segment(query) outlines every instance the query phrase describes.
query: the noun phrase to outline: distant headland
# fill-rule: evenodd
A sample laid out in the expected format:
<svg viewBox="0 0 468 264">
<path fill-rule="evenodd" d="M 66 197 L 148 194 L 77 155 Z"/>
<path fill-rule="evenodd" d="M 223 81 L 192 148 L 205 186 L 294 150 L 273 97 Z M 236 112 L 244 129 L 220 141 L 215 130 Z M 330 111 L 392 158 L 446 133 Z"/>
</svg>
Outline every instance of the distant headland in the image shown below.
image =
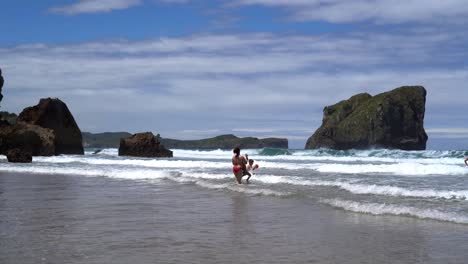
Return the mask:
<svg viewBox="0 0 468 264">
<path fill-rule="evenodd" d="M 237 146 L 244 148 L 288 148 L 288 140 L 285 138 L 267 138 L 261 139 L 254 137 L 239 137 L 229 134 L 227 135 L 222 135 L 210 138 L 195 140 L 182 140 L 166 138 L 160 138 L 160 143 L 167 148 L 180 149 L 231 149 Z M 118 148 L 121 139 L 130 137 L 132 134 L 125 132 L 114 132 L 96 133 L 82 132 L 83 140 L 84 147 L 105 148 Z"/>
</svg>

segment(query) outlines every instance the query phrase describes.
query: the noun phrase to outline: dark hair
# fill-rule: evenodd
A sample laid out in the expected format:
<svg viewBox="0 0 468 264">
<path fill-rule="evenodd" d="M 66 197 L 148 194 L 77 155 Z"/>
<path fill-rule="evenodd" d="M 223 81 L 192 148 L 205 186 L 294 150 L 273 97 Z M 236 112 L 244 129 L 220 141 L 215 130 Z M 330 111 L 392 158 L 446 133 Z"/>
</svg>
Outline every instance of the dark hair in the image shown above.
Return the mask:
<svg viewBox="0 0 468 264">
<path fill-rule="evenodd" d="M 240 148 L 239 147 L 235 147 L 233 151 L 234 154 L 235 152 L 236 156 L 238 156 L 240 155 Z"/>
<path fill-rule="evenodd" d="M 255 161 L 253 159 L 249 159 L 249 163 L 253 163 Z"/>
</svg>

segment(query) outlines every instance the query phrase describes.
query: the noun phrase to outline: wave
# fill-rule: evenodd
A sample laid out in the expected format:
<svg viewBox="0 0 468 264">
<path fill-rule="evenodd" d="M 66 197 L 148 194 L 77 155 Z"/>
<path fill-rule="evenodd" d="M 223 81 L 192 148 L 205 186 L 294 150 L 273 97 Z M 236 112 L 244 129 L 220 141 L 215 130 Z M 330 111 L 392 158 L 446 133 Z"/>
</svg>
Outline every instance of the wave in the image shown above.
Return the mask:
<svg viewBox="0 0 468 264">
<path fill-rule="evenodd" d="M 171 172 L 162 170 L 140 169 L 104 169 L 94 168 L 72 167 L 54 167 L 46 166 L 48 167 L 38 166 L 10 166 L 8 167 L 2 167 L 0 171 L 23 173 L 34 174 L 58 174 L 69 175 L 92 176 L 94 177 L 99 176 L 103 176 L 111 178 L 128 179 L 138 180 L 145 179 L 161 179 L 171 177 Z"/>
<path fill-rule="evenodd" d="M 434 220 L 451 222 L 463 224 L 468 224 L 468 217 L 466 216 L 455 213 L 444 212 L 439 210 L 433 209 L 423 209 L 415 207 L 395 205 L 374 203 L 364 203 L 352 201 L 343 200 L 339 199 L 323 199 L 319 202 L 330 205 L 334 207 L 350 211 L 359 213 L 363 213 L 375 215 L 392 215 L 416 217 L 422 219 L 429 219 Z"/>
<path fill-rule="evenodd" d="M 277 176 L 269 175 L 262 175 L 260 176 L 255 176 L 251 179 L 257 181 L 267 184 L 286 184 L 302 186 L 317 186 L 336 187 L 354 194 L 367 194 L 400 197 L 407 197 L 428 198 L 443 199 L 464 200 L 468 199 L 468 190 L 459 190 L 455 191 L 451 190 L 417 189 L 411 189 L 400 187 L 387 185 L 365 184 L 356 183 L 351 181 L 338 180 L 334 181 L 314 180 L 309 180 L 298 177 Z"/>
<path fill-rule="evenodd" d="M 395 164 L 382 164 L 378 165 L 372 164 L 320 164 L 315 168 L 318 172 L 329 173 L 354 174 L 388 174 L 395 175 L 416 176 L 439 175 L 468 175 L 468 170 L 464 167 L 455 165 L 433 164 L 403 163 L 397 163 Z"/>
<path fill-rule="evenodd" d="M 366 174 L 376 176 L 383 174 L 405 176 L 417 176 L 448 175 L 455 176 L 468 175 L 468 169 L 464 166 L 460 165 L 440 164 L 424 164 L 407 162 L 384 164 L 363 164 L 341 163 L 303 163 L 266 160 L 255 159 L 260 166 L 260 171 L 273 169 L 290 170 L 311 170 L 320 173 L 353 174 Z M 62 155 L 64 156 L 40 157 L 34 157 L 33 163 L 45 163 L 58 164 L 56 163 L 68 164 L 79 163 L 87 165 L 117 165 L 133 167 L 168 168 L 179 169 L 177 168 L 210 169 L 224 169 L 229 170 L 231 166 L 230 160 L 218 161 L 196 160 L 148 159 L 135 158 L 125 159 L 122 157 L 110 157 L 94 155 L 92 156 L 80 156 Z M 6 160 L 5 156 L 0 156 L 0 160 Z"/>
<path fill-rule="evenodd" d="M 254 153 L 261 156 L 270 156 L 287 155 L 292 155 L 292 154 L 288 149 L 270 148 L 264 148 L 260 150 L 259 149 L 258 153 Z"/>
<path fill-rule="evenodd" d="M 381 150 L 355 150 L 341 151 L 324 149 L 314 150 L 297 150 L 275 149 L 261 149 L 257 150 L 246 150 L 242 152 L 250 155 L 253 159 L 270 160 L 301 161 L 305 162 L 309 161 L 346 162 L 375 163 L 401 163 L 442 164 L 463 165 L 463 157 L 468 155 L 468 152 L 462 151 L 412 151 L 390 150 L 383 149 Z M 208 151 L 186 150 L 174 150 L 174 157 L 198 159 L 230 159 L 232 155 L 231 151 L 222 150 Z"/>
<path fill-rule="evenodd" d="M 446 164 L 430 164 L 406 162 L 383 164 L 364 164 L 342 163 L 300 163 L 289 161 L 283 161 L 263 160 L 256 157 L 256 161 L 260 166 L 260 172 L 266 169 L 297 170 L 310 170 L 322 173 L 351 174 L 371 174 L 375 177 L 384 174 L 390 175 L 411 176 L 448 175 L 454 176 L 461 175 L 468 175 L 468 170 L 465 166 Z M 218 160 L 211 161 L 207 160 L 200 160 L 154 159 L 130 158 L 99 156 L 96 155 L 90 156 L 63 156 L 41 157 L 34 157 L 33 163 L 48 163 L 55 164 L 60 163 L 64 164 L 69 163 L 79 163 L 89 165 L 116 165 L 136 167 L 165 168 L 170 168 L 217 169 L 224 169 L 229 170 L 231 166 L 230 160 L 226 160 L 222 161 Z"/>
</svg>

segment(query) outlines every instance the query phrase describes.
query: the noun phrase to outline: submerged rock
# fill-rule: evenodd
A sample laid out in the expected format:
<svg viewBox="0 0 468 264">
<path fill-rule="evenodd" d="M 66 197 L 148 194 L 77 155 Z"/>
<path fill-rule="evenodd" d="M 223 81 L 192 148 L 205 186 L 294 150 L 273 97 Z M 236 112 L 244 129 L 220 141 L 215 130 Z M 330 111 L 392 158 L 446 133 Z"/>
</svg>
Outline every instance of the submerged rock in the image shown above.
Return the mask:
<svg viewBox="0 0 468 264">
<path fill-rule="evenodd" d="M 167 149 L 162 145 L 161 146 L 159 135 L 156 138 L 150 131 L 145 133 L 138 133 L 131 136 L 127 138 L 122 138 L 120 141 L 119 156 L 125 156 L 148 157 L 173 157 L 173 152 Z"/>
<path fill-rule="evenodd" d="M 305 148 L 310 149 L 320 148 L 343 149 L 362 149 L 374 147 L 403 149 L 404 150 L 422 150 L 426 148 L 427 135 L 424 129 L 424 120 L 426 96 L 426 89 L 421 86 L 404 86 L 391 91 L 372 96 L 366 93 L 356 95 L 347 100 L 342 101 L 334 105 L 325 107 L 323 111 L 323 119 L 321 127 L 308 139 Z"/>
<path fill-rule="evenodd" d="M 32 161 L 32 153 L 29 151 L 22 149 L 24 150 L 21 150 L 17 148 L 9 150 L 8 150 L 6 154 L 8 162 L 19 163 L 31 163 Z"/>
<path fill-rule="evenodd" d="M 55 155 L 64 154 L 84 154 L 81 132 L 66 104 L 57 98 L 48 98 L 44 99 L 41 99 L 38 105 L 26 108 L 19 114 L 17 121 L 19 121 L 46 128 L 53 130 L 55 137 Z"/>
</svg>

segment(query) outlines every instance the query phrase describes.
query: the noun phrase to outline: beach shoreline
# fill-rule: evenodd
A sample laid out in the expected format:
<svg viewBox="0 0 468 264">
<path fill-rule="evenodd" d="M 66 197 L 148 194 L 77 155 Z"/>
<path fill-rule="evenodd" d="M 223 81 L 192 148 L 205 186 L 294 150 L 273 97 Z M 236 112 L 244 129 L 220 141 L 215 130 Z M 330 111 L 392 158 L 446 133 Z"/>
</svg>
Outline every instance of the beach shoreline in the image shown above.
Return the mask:
<svg viewBox="0 0 468 264">
<path fill-rule="evenodd" d="M 164 181 L 154 184 L 149 182 L 73 175 L 16 173 L 2 172 L 0 176 L 0 212 L 1 226 L 0 263 L 7 263 L 181 263 L 351 263 L 463 263 L 468 256 L 467 247 L 464 242 L 468 229 L 466 225 L 398 216 L 360 214 L 332 208 L 310 200 L 253 195 L 232 191 L 212 190 L 188 183 L 184 184 Z"/>
</svg>

